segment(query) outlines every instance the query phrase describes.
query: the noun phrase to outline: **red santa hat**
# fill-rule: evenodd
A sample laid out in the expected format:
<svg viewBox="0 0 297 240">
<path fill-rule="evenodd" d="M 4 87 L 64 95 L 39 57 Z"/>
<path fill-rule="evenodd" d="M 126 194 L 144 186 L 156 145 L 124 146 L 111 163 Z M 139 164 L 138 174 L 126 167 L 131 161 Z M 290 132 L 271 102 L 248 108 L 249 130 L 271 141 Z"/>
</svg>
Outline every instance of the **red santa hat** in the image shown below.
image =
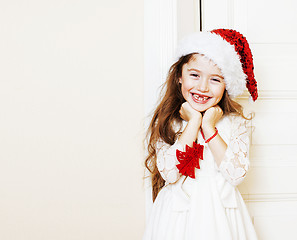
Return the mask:
<svg viewBox="0 0 297 240">
<path fill-rule="evenodd" d="M 183 56 L 193 53 L 197 53 L 202 54 L 213 61 L 220 69 L 224 77 L 228 94 L 233 98 L 241 95 L 246 87 L 250 93 L 253 100 L 255 101 L 258 96 L 257 87 L 257 83 L 254 77 L 253 57 L 248 43 L 245 37 L 240 33 L 234 30 L 226 29 L 216 29 L 209 32 L 197 32 L 188 36 L 183 39 L 178 46 L 176 54 L 177 59 Z"/>
</svg>

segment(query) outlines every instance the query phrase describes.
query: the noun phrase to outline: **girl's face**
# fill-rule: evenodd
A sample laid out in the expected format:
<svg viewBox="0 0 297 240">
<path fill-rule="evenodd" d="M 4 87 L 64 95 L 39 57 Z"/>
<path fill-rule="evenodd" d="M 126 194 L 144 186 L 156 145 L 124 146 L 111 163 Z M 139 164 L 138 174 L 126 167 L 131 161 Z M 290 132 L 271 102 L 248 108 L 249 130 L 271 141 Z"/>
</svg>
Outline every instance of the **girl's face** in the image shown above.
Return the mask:
<svg viewBox="0 0 297 240">
<path fill-rule="evenodd" d="M 225 84 L 224 79 L 220 70 L 212 61 L 205 57 L 199 54 L 194 54 L 191 60 L 187 63 L 183 65 L 182 70 L 182 77 L 178 80 L 181 84 L 181 90 L 184 98 L 196 111 L 203 112 L 212 107 L 218 104 L 222 97 L 225 90 Z"/>
</svg>

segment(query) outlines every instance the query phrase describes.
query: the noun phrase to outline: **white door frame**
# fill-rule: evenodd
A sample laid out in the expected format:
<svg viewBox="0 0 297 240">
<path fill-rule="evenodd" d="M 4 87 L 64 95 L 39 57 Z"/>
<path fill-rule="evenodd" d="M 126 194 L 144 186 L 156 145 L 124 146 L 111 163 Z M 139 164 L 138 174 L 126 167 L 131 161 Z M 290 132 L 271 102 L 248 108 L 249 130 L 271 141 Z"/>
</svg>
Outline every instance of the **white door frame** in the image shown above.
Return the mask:
<svg viewBox="0 0 297 240">
<path fill-rule="evenodd" d="M 156 106 L 160 92 L 160 88 L 165 81 L 169 68 L 173 61 L 178 37 L 178 14 L 179 12 L 177 8 L 180 3 L 179 7 L 185 7 L 192 12 L 188 14 L 194 14 L 193 18 L 195 19 L 195 30 L 200 24 L 198 0 L 183 0 L 183 2 L 179 2 L 176 0 L 144 0 L 144 112 L 145 116 L 144 117 L 145 129 L 147 129 L 151 116 L 152 112 Z M 146 208 L 146 220 L 148 218 L 152 204 L 152 198 L 149 177 L 145 182 Z M 181 35 L 183 35 L 183 30 L 180 26 Z M 181 18 L 184 16 L 179 16 Z"/>
<path fill-rule="evenodd" d="M 154 107 L 158 98 L 159 93 L 159 89 L 166 77 L 168 67 L 173 58 L 175 48 L 177 39 L 177 19 L 176 8 L 177 0 L 144 0 L 144 94 L 145 114 L 145 118 L 150 114 Z"/>
</svg>

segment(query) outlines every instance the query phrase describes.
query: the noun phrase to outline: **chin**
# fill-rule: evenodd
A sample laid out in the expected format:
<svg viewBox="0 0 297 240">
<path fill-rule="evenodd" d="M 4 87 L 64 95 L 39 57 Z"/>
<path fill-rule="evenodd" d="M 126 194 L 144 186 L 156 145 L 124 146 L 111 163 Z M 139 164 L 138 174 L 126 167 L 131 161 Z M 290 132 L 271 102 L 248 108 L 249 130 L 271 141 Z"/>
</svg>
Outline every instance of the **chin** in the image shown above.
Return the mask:
<svg viewBox="0 0 297 240">
<path fill-rule="evenodd" d="M 194 109 L 197 111 L 202 112 L 200 113 L 204 112 L 212 106 L 210 106 L 206 105 L 208 106 L 199 105 L 195 103 L 196 104 L 191 104 L 191 105 L 193 108 Z"/>
<path fill-rule="evenodd" d="M 200 113 L 204 112 L 210 108 L 216 105 L 217 104 L 216 101 L 212 101 L 216 99 L 211 99 L 211 100 L 205 103 L 198 103 L 194 101 L 190 98 L 191 99 L 188 99 L 189 104 L 190 102 L 191 107 L 197 111 L 202 112 Z"/>
</svg>

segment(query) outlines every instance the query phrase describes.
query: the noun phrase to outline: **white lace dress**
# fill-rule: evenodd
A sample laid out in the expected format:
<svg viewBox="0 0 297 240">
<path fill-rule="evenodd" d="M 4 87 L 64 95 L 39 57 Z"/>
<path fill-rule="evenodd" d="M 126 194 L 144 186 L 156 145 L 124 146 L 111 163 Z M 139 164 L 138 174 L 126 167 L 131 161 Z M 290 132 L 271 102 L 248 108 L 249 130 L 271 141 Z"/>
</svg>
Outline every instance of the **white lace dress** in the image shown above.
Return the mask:
<svg viewBox="0 0 297 240">
<path fill-rule="evenodd" d="M 181 175 L 178 171 L 176 165 L 178 161 L 176 157 L 176 149 L 184 151 L 177 141 L 174 145 L 163 144 L 159 144 L 157 155 L 157 166 L 166 183 L 159 193 L 151 209 L 143 238 L 143 240 L 256 240 L 257 238 L 251 219 L 241 195 L 236 186 L 242 182 L 249 168 L 249 160 L 248 156 L 249 146 L 249 137 L 246 123 L 241 117 L 233 116 L 228 116 L 222 118 L 217 124 L 217 128 L 220 135 L 228 146 L 224 157 L 219 167 L 214 160 L 210 150 L 206 143 L 204 147 L 204 160 L 200 160 L 200 169 L 195 170 L 195 179 Z M 204 141 L 200 132 L 198 138 L 198 143 L 203 144 Z"/>
</svg>

